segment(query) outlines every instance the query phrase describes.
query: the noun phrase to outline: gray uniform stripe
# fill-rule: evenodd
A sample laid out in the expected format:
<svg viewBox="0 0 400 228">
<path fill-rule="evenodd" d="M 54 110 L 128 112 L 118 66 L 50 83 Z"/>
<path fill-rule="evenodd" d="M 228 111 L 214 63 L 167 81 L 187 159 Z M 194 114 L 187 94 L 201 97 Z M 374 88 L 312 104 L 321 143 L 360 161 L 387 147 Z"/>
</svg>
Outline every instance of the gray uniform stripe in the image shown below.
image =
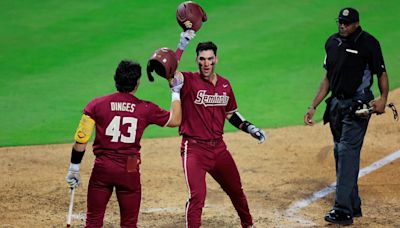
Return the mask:
<svg viewBox="0 0 400 228">
<path fill-rule="evenodd" d="M 365 89 L 371 86 L 371 76 L 372 78 L 371 71 L 369 69 L 368 64 L 365 70 L 364 69 L 364 74 L 363 76 L 361 85 L 358 87 L 357 92 L 361 92 Z"/>
</svg>

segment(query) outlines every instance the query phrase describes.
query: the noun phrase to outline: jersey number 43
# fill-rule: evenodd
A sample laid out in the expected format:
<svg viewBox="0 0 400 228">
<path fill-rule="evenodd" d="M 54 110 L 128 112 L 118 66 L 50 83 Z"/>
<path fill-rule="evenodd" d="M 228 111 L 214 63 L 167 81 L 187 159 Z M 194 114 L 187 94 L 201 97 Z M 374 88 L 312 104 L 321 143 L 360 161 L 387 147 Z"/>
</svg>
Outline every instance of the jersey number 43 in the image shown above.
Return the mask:
<svg viewBox="0 0 400 228">
<path fill-rule="evenodd" d="M 112 136 L 111 142 L 120 142 L 118 141 L 125 143 L 135 143 L 137 124 L 137 118 L 132 117 L 128 117 L 114 116 L 114 117 L 107 127 L 106 130 L 105 134 L 108 136 Z M 122 125 L 129 124 L 129 126 L 127 129 L 127 135 L 122 134 L 120 130 L 121 122 L 121 118 L 122 120 Z"/>
</svg>

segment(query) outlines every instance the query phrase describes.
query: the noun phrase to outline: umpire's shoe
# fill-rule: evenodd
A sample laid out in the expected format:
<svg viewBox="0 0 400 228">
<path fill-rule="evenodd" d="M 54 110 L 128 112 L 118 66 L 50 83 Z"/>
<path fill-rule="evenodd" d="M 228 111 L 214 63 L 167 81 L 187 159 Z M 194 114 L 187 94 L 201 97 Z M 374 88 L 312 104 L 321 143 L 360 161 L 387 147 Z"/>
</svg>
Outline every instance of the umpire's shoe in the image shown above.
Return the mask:
<svg viewBox="0 0 400 228">
<path fill-rule="evenodd" d="M 349 225 L 353 223 L 353 219 L 351 215 L 351 214 L 343 212 L 338 210 L 333 209 L 327 213 L 324 218 L 325 220 L 325 221 L 336 224 L 345 225 Z"/>
<path fill-rule="evenodd" d="M 354 219 L 356 217 L 362 217 L 362 212 L 361 208 L 356 208 L 358 209 L 353 209 L 353 215 Z"/>
</svg>

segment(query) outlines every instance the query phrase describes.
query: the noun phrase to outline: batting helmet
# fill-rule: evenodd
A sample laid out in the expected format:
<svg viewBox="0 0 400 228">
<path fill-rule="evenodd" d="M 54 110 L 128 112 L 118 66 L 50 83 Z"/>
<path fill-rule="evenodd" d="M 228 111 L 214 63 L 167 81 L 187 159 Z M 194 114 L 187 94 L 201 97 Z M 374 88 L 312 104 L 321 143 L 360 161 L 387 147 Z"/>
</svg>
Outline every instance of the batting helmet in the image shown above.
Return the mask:
<svg viewBox="0 0 400 228">
<path fill-rule="evenodd" d="M 192 1 L 188 1 L 181 3 L 178 7 L 176 12 L 176 16 L 178 24 L 182 27 L 184 31 L 191 29 L 197 32 L 201 27 L 203 22 L 207 21 L 207 17 L 206 14 L 200 5 Z M 184 24 L 188 21 L 193 25 L 189 28 Z"/>
<path fill-rule="evenodd" d="M 152 56 L 148 61 L 147 68 L 147 73 L 149 81 L 153 82 L 154 78 L 151 73 L 155 70 L 156 73 L 161 76 L 167 79 L 167 80 L 172 79 L 177 68 L 178 62 L 176 57 L 175 52 L 168 48 L 164 47 L 156 50 Z"/>
</svg>

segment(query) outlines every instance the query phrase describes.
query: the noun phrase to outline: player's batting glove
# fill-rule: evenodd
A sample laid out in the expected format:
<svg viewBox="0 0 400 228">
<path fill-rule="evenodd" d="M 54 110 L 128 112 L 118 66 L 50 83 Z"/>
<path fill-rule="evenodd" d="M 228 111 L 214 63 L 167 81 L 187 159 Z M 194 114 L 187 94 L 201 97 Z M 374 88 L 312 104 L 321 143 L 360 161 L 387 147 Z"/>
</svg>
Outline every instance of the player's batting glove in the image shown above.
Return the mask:
<svg viewBox="0 0 400 228">
<path fill-rule="evenodd" d="M 266 135 L 264 131 L 263 130 L 258 128 L 253 125 L 249 125 L 247 128 L 247 129 L 251 136 L 257 139 L 260 145 L 262 143 L 266 140 Z"/>
<path fill-rule="evenodd" d="M 80 179 L 79 164 L 75 164 L 71 163 L 66 177 L 66 181 L 71 188 L 75 188 L 79 186 L 80 184 Z"/>
<path fill-rule="evenodd" d="M 174 77 L 169 81 L 169 83 L 171 90 L 173 93 L 177 93 L 179 94 L 181 89 L 183 86 L 184 82 L 184 78 L 182 74 L 178 72 L 179 73 L 175 73 Z"/>
<path fill-rule="evenodd" d="M 194 30 L 189 29 L 184 32 L 183 31 L 180 35 L 180 41 L 178 45 L 178 48 L 182 50 L 185 50 L 191 39 L 192 40 L 195 36 L 196 35 Z"/>
</svg>

